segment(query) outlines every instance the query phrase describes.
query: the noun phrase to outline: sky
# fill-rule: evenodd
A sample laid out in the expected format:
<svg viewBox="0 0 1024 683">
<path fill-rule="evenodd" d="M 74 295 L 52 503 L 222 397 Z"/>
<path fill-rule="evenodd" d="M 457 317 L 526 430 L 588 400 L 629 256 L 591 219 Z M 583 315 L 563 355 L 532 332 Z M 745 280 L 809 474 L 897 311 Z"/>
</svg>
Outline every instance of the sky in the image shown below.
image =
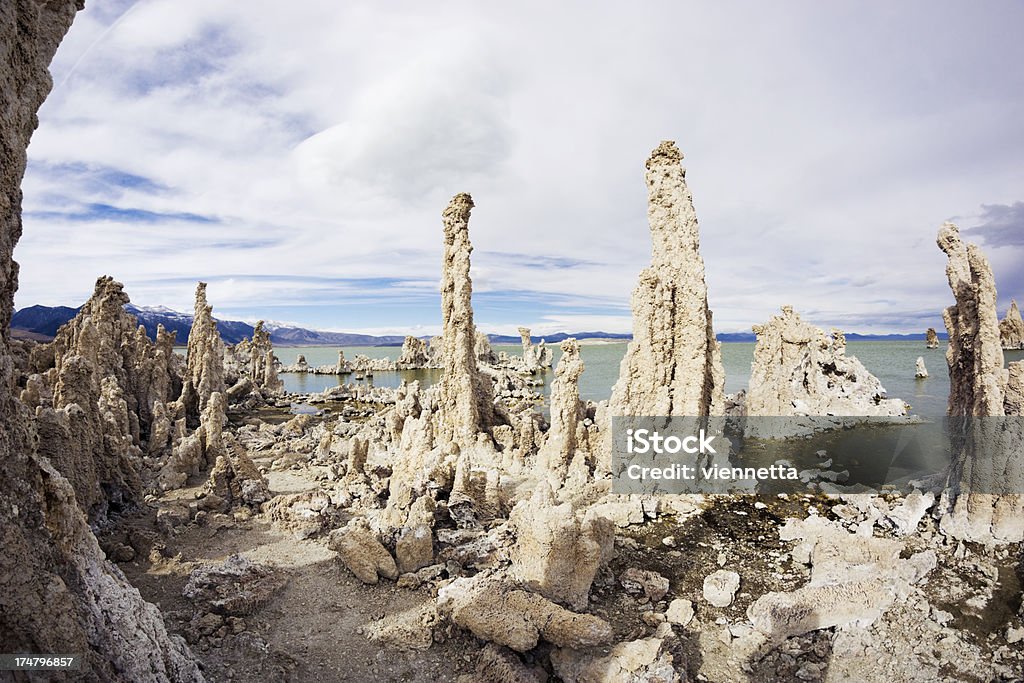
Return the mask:
<svg viewBox="0 0 1024 683">
<path fill-rule="evenodd" d="M 441 213 L 453 193 L 471 192 L 474 300 L 477 326 L 490 333 L 512 333 L 523 323 L 537 333 L 631 330 L 629 296 L 650 256 L 643 163 L 661 139 L 678 141 L 699 220 L 711 304 L 718 332 L 748 331 L 787 303 L 817 325 L 864 333 L 942 330 L 941 309 L 952 302 L 935 236 L 943 220 L 957 221 L 965 238 L 981 244 L 996 272 L 1001 316 L 1012 298 L 1024 296 L 1024 4 L 936 2 L 611 2 L 517 3 L 150 0 L 87 0 L 51 66 L 55 88 L 40 112 L 24 184 L 24 235 L 15 253 L 23 268 L 15 305 L 80 305 L 103 273 L 122 281 L 134 304 L 190 311 L 196 280 L 209 282 L 208 297 L 220 319 L 265 319 L 336 331 L 431 334 L 440 330 Z"/>
</svg>

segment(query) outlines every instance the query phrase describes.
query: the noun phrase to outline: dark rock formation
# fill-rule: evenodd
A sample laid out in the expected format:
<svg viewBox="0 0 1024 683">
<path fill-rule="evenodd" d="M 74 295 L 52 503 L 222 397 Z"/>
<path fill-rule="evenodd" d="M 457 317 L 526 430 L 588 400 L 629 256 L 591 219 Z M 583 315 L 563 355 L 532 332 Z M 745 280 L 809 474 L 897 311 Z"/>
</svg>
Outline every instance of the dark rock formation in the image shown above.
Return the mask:
<svg viewBox="0 0 1024 683">
<path fill-rule="evenodd" d="M 183 640 L 168 635 L 158 609 L 144 601 L 116 567 L 106 560 L 90 528 L 71 484 L 36 448 L 36 439 L 27 408 L 14 397 L 9 328 L 18 269 L 11 255 L 21 232 L 21 180 L 25 169 L 27 144 L 37 123 L 36 112 L 53 84 L 46 68 L 81 4 L 74 0 L 15 0 L 0 4 L 0 44 L 4 54 L 0 62 L 0 192 L 0 425 L 0 563 L 0 648 L 3 652 L 78 653 L 85 655 L 81 671 L 53 675 L 50 680 L 157 681 L 202 681 L 202 677 Z"/>
</svg>

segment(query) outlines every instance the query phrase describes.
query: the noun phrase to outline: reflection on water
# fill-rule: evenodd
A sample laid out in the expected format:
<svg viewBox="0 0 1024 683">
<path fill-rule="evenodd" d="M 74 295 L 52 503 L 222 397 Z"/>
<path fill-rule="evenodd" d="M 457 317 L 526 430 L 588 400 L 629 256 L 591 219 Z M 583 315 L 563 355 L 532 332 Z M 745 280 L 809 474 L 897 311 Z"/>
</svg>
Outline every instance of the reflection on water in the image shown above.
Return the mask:
<svg viewBox="0 0 1024 683">
<path fill-rule="evenodd" d="M 318 375 L 298 373 L 282 373 L 280 376 L 284 382 L 286 391 L 294 393 L 318 393 L 330 388 L 345 384 L 361 384 L 389 388 L 398 388 L 403 380 L 410 382 L 418 379 L 423 387 L 429 386 L 440 379 L 441 371 L 432 369 L 426 370 L 419 370 L 379 371 L 360 380 L 355 373 L 340 376 L 336 375 Z"/>
<path fill-rule="evenodd" d="M 891 398 L 902 398 L 911 405 L 911 414 L 939 416 L 945 415 L 949 384 L 943 345 L 933 350 L 926 349 L 923 341 L 849 341 L 846 354 L 855 356 L 879 379 Z M 581 348 L 581 357 L 586 368 L 580 379 L 580 391 L 582 399 L 597 401 L 607 399 L 618 376 L 620 364 L 627 345 L 623 343 L 583 344 Z M 408 370 L 393 372 L 378 372 L 360 382 L 353 374 L 346 376 L 295 374 L 285 373 L 281 375 L 287 391 L 298 393 L 319 392 L 342 383 L 363 383 L 387 387 L 398 387 L 402 380 L 419 380 L 424 387 L 439 380 L 440 370 Z M 754 349 L 754 343 L 724 343 L 721 348 L 726 380 L 726 391 L 731 394 L 747 386 Z M 303 354 L 311 366 L 336 364 L 338 347 L 277 347 L 275 352 L 284 364 L 294 363 L 298 354 Z M 373 358 L 397 359 L 401 351 L 400 347 L 345 347 L 344 352 L 349 361 L 360 354 Z M 928 378 L 919 380 L 914 377 L 917 356 L 923 357 L 930 373 Z M 494 345 L 495 351 L 516 355 L 521 353 L 520 345 Z M 544 374 L 542 392 L 547 400 L 554 375 L 553 371 Z M 1024 351 L 1006 351 L 1006 363 L 1024 359 Z M 555 366 L 562 354 L 556 343 L 552 344 Z"/>
</svg>

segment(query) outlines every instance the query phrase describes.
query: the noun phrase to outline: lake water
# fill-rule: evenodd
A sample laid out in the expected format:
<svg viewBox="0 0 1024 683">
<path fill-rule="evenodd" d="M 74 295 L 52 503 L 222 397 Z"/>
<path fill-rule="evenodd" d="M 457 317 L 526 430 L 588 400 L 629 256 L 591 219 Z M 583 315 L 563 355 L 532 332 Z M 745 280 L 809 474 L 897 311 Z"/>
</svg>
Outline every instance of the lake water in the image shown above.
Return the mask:
<svg viewBox="0 0 1024 683">
<path fill-rule="evenodd" d="M 901 398 L 911 405 L 911 413 L 926 416 L 940 416 L 945 415 L 949 384 L 943 345 L 936 349 L 926 349 L 923 341 L 852 341 L 847 343 L 847 354 L 857 357 L 873 375 L 879 378 L 891 398 Z M 626 349 L 627 342 L 581 345 L 581 356 L 586 369 L 579 380 L 582 399 L 597 401 L 607 399 L 618 376 L 619 366 Z M 722 343 L 722 353 L 727 393 L 733 393 L 747 387 L 755 343 Z M 281 373 L 287 391 L 297 393 L 319 392 L 342 383 L 355 383 L 354 375 L 342 376 Z M 298 354 L 303 354 L 310 365 L 333 365 L 337 359 L 338 347 L 276 347 L 275 352 L 284 365 L 294 363 Z M 440 378 L 439 370 L 411 370 L 392 372 L 376 372 L 372 378 L 363 381 L 377 386 L 398 387 L 403 379 L 420 381 L 425 387 Z M 358 353 L 373 358 L 398 359 L 402 350 L 398 347 L 344 347 L 345 357 L 351 361 Z M 915 379 L 915 363 L 918 356 L 923 356 L 931 377 L 921 380 Z M 520 345 L 494 345 L 495 351 L 516 355 L 521 353 Z M 1006 362 L 1024 359 L 1024 351 L 1005 351 Z M 544 374 L 543 394 L 547 397 L 554 372 Z M 561 353 L 556 344 L 552 346 L 556 365 Z"/>
</svg>

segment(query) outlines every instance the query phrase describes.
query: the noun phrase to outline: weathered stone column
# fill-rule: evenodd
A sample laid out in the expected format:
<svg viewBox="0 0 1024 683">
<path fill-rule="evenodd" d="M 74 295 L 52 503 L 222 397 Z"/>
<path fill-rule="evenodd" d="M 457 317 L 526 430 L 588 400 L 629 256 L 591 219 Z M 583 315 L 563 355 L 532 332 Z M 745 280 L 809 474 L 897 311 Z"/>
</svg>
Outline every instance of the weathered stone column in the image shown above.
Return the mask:
<svg viewBox="0 0 1024 683">
<path fill-rule="evenodd" d="M 442 362 L 443 374 L 438 391 L 438 406 L 440 418 L 439 435 L 442 440 L 464 447 L 475 443 L 478 435 L 494 424 L 493 392 L 490 379 L 480 373 L 477 365 L 476 336 L 471 297 L 470 257 L 472 250 L 468 227 L 473 201 L 467 193 L 456 194 L 443 213 L 444 237 L 444 253 L 441 285 L 443 344 Z"/>
<path fill-rule="evenodd" d="M 708 304 L 703 262 L 699 246 L 699 227 L 681 163 L 682 156 L 674 142 L 666 141 L 658 146 L 647 161 L 648 217 L 652 240 L 652 264 L 642 271 L 632 298 L 633 334 L 609 403 L 609 413 L 613 416 L 691 416 L 720 415 L 724 409 L 724 379 L 719 344 L 715 338 Z"/>
<path fill-rule="evenodd" d="M 190 427 L 195 426 L 206 406 L 211 394 L 226 391 L 224 376 L 224 345 L 217 330 L 216 323 L 212 316 L 212 307 L 207 303 L 206 294 L 207 283 L 199 282 L 196 289 L 193 321 L 187 345 L 187 365 L 182 396 L 182 400 Z"/>
<path fill-rule="evenodd" d="M 943 315 L 950 341 L 946 355 L 950 379 L 948 410 L 954 458 L 940 503 L 941 529 L 950 536 L 984 543 L 1017 542 L 1024 540 L 1024 443 L 1019 397 L 1024 389 L 1024 362 L 1013 363 L 1009 372 L 1005 369 L 997 315 L 995 281 L 988 261 L 977 246 L 964 244 L 955 225 L 946 222 L 939 231 L 938 245 L 948 257 L 946 273 L 957 303 L 945 310 Z"/>
</svg>

